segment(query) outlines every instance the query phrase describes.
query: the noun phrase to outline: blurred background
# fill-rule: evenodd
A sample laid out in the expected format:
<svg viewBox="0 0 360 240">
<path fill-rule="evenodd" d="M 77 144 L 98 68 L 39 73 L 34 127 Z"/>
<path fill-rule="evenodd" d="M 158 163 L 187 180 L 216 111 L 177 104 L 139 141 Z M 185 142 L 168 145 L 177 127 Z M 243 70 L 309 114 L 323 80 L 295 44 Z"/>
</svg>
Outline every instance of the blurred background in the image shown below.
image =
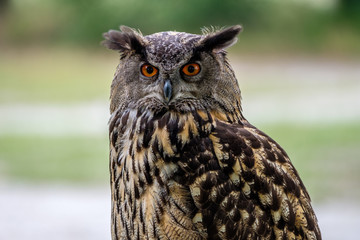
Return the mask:
<svg viewBox="0 0 360 240">
<path fill-rule="evenodd" d="M 289 0 L 225 1 L 207 0 L 191 1 L 145 0 L 0 0 L 0 239 L 110 239 L 110 193 L 109 188 L 107 122 L 109 117 L 108 104 L 110 84 L 119 58 L 118 54 L 100 46 L 103 32 L 125 25 L 141 30 L 143 34 L 171 30 L 199 33 L 203 26 L 228 26 L 241 23 L 244 29 L 237 44 L 229 49 L 229 57 L 237 76 L 242 92 L 244 114 L 250 122 L 267 133 L 286 149 L 312 197 L 324 239 L 355 239 L 360 221 L 360 180 L 360 0 Z"/>
</svg>

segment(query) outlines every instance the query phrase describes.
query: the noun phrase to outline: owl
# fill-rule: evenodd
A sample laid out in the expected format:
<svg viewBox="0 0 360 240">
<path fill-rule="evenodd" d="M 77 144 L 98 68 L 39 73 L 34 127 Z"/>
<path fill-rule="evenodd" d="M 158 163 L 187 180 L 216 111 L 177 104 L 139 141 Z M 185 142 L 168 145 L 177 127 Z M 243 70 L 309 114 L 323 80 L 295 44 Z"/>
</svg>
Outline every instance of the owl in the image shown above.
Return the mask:
<svg viewBox="0 0 360 240">
<path fill-rule="evenodd" d="M 189 240 L 214 239 L 321 239 L 317 219 L 311 205 L 309 194 L 285 151 L 272 139 L 247 121 L 242 113 L 240 90 L 235 76 L 226 56 L 226 49 L 236 42 L 242 27 L 237 25 L 225 29 L 204 31 L 201 35 L 170 31 L 157 33 L 145 36 L 129 27 L 121 26 L 119 31 L 111 30 L 104 34 L 103 46 L 120 52 L 120 60 L 111 86 L 110 107 L 111 116 L 109 123 L 111 191 L 111 223 L 112 239 L 184 239 Z"/>
</svg>

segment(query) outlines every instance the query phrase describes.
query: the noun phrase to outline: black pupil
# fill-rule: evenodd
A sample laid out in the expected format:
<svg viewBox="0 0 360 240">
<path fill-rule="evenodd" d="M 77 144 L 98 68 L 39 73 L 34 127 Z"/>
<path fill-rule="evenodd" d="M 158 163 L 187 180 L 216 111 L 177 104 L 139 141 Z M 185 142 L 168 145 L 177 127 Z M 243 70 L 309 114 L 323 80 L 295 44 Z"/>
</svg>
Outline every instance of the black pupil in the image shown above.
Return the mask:
<svg viewBox="0 0 360 240">
<path fill-rule="evenodd" d="M 195 71 L 195 67 L 191 65 L 189 66 L 188 67 L 188 71 L 189 73 L 193 73 Z"/>
<path fill-rule="evenodd" d="M 148 74 L 152 74 L 154 70 L 153 67 L 149 66 L 145 68 L 147 69 L 146 70 Z"/>
</svg>

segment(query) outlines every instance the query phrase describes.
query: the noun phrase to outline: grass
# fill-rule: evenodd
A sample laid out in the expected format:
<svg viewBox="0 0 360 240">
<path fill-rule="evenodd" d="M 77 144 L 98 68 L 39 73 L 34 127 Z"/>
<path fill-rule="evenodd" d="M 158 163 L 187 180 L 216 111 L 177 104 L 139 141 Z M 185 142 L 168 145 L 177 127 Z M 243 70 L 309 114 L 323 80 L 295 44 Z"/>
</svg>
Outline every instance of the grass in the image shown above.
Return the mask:
<svg viewBox="0 0 360 240">
<path fill-rule="evenodd" d="M 286 150 L 313 198 L 319 200 L 334 196 L 360 197 L 360 192 L 357 188 L 357 184 L 360 180 L 360 163 L 359 159 L 360 153 L 360 124 L 314 126 L 310 125 L 298 126 L 289 124 L 279 125 L 258 126 L 278 142 Z M 68 136 L 58 137 L 18 136 L 0 136 L 0 163 L 2 171 L 1 176 L 29 181 L 66 182 L 107 182 L 108 176 L 108 142 L 106 136 L 92 137 L 84 136 L 72 137 Z"/>
<path fill-rule="evenodd" d="M 68 49 L 35 49 L 3 51 L 0 57 L 0 103 L 28 102 L 67 103 L 78 101 L 86 101 L 96 99 L 100 99 L 107 100 L 109 95 L 109 87 L 113 77 L 118 60 L 117 54 L 108 52 L 104 48 L 104 54 L 93 54 L 85 51 Z"/>
<path fill-rule="evenodd" d="M 2 171 L 1 175 L 9 178 L 13 178 L 28 181 L 49 181 L 74 182 L 78 181 L 85 182 L 105 182 L 108 178 L 108 142 L 106 137 L 53 137 L 31 136 L 0 136 L 0 162 Z"/>
<path fill-rule="evenodd" d="M 60 49 L 44 49 L 10 50 L 4 50 L 0 56 L 0 105 L 10 105 L 14 103 L 24 103 L 29 105 L 38 103 L 55 104 L 60 103 L 66 105 L 98 99 L 107 100 L 109 95 L 109 88 L 118 59 L 118 54 L 106 50 L 100 54 L 82 50 Z M 313 198 L 318 201 L 330 197 L 346 196 L 355 198 L 360 197 L 360 191 L 357 186 L 360 179 L 360 147 L 360 124 L 354 123 L 335 123 L 319 125 L 297 125 L 293 123 L 264 125 L 258 127 L 280 143 L 282 147 L 286 150 Z M 67 182 L 108 182 L 108 143 L 107 136 L 66 136 L 10 135 L 0 134 L 0 178 L 18 179 L 26 181 Z M 268 79 L 247 87 L 252 93 L 276 91 L 278 86 Z"/>
</svg>

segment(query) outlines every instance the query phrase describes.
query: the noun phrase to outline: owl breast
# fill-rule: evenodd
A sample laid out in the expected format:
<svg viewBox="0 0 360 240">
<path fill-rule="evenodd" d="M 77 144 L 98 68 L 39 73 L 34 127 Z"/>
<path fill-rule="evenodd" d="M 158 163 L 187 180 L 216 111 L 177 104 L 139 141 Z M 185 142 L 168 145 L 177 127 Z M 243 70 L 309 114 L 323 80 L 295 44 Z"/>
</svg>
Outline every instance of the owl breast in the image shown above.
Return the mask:
<svg viewBox="0 0 360 240">
<path fill-rule="evenodd" d="M 191 236 L 190 239 L 203 239 L 207 235 L 196 222 L 198 209 L 192 200 L 189 182 L 194 181 L 199 169 L 193 164 L 192 159 L 201 152 L 196 149 L 183 155 L 183 150 L 196 139 L 202 138 L 210 133 L 214 127 L 211 119 L 202 112 L 200 114 L 206 116 L 205 120 L 196 112 L 180 115 L 174 112 L 168 112 L 156 115 L 148 111 L 141 112 L 137 110 L 125 110 L 127 111 L 114 113 L 110 122 L 110 149 L 112 188 L 113 217 L 115 222 L 113 232 L 123 234 L 117 239 L 136 239 L 137 237 L 149 239 L 165 236 L 172 239 L 187 235 Z M 204 149 L 202 155 L 212 154 L 210 149 Z"/>
</svg>

